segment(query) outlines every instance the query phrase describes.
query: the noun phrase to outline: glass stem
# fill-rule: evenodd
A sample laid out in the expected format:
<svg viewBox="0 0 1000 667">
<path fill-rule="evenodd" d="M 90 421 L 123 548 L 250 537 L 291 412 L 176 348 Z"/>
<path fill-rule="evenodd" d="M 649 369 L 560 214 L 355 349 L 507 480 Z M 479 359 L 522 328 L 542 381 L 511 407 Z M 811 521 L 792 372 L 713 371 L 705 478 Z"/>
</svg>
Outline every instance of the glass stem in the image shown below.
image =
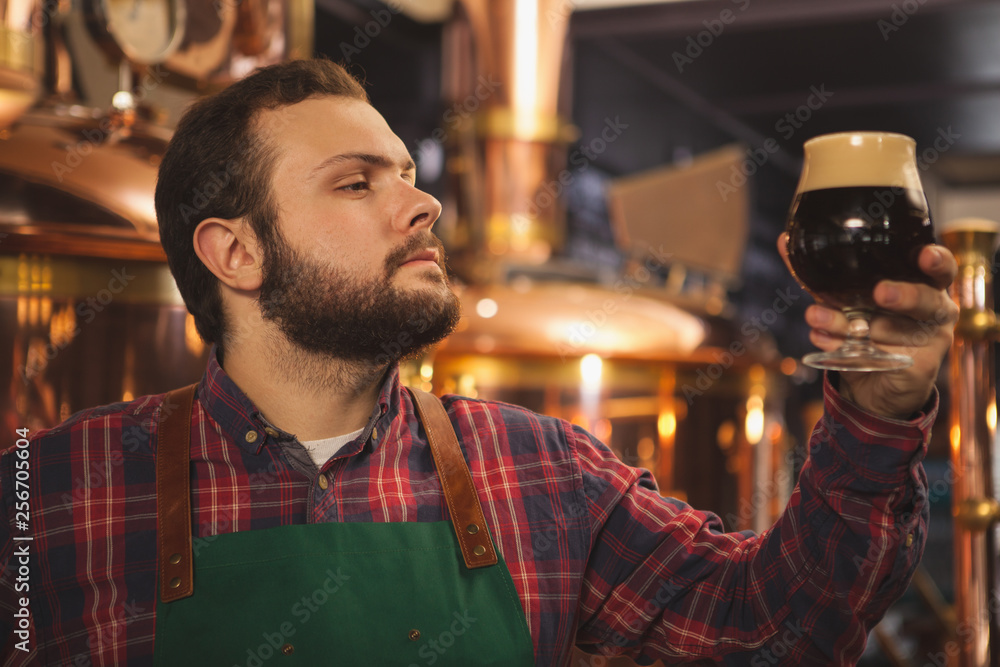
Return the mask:
<svg viewBox="0 0 1000 667">
<path fill-rule="evenodd" d="M 848 321 L 848 328 L 847 337 L 842 349 L 854 351 L 863 349 L 867 350 L 873 348 L 870 336 L 870 321 L 871 313 L 867 310 L 862 309 L 858 310 L 852 309 L 844 311 Z"/>
</svg>

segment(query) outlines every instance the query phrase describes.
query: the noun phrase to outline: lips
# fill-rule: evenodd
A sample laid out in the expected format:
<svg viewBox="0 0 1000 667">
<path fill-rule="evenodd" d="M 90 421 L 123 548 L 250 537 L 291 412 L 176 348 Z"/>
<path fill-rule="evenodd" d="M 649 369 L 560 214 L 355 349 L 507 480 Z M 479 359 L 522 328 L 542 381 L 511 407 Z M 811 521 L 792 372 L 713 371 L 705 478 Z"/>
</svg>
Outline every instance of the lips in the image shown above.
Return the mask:
<svg viewBox="0 0 1000 667">
<path fill-rule="evenodd" d="M 437 248 L 426 248 L 410 255 L 400 264 L 403 265 L 415 262 L 431 262 L 438 266 L 439 262 L 439 254 Z"/>
</svg>

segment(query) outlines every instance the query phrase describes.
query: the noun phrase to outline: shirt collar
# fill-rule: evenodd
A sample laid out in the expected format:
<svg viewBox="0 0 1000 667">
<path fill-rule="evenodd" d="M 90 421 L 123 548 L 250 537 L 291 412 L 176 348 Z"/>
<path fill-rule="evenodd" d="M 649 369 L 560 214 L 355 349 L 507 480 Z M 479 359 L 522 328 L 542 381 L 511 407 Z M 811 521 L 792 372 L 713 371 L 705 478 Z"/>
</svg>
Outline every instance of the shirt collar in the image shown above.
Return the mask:
<svg viewBox="0 0 1000 667">
<path fill-rule="evenodd" d="M 295 435 L 278 428 L 267 421 L 260 411 L 224 370 L 218 360 L 217 347 L 213 345 L 210 352 L 207 368 L 199 386 L 199 397 L 205 409 L 226 435 L 248 453 L 258 454 L 269 440 L 278 444 L 292 441 L 297 442 Z M 397 365 L 393 364 L 387 369 L 369 420 L 362 433 L 354 442 L 370 445 L 373 451 L 389 433 L 389 427 L 400 410 L 400 393 L 402 389 Z M 347 445 L 342 451 L 346 456 L 361 451 L 361 446 Z"/>
</svg>

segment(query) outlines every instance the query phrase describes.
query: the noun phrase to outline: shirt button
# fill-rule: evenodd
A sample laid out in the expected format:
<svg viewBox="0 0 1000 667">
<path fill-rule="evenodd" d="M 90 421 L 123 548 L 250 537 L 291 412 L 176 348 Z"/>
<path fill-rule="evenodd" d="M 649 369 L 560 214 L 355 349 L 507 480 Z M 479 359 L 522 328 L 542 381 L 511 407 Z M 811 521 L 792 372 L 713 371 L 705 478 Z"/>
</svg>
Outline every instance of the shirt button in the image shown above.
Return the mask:
<svg viewBox="0 0 1000 667">
<path fill-rule="evenodd" d="M 913 543 L 914 539 L 914 537 L 912 533 L 908 533 L 905 540 L 905 546 L 907 547 L 911 547 Z"/>
<path fill-rule="evenodd" d="M 275 438 L 279 437 L 279 432 L 275 429 L 271 427 L 265 427 L 265 432 L 270 436 Z"/>
<path fill-rule="evenodd" d="M 328 480 L 326 476 L 321 474 L 319 477 L 318 482 L 319 486 L 322 490 L 326 490 L 328 487 Z"/>
<path fill-rule="evenodd" d="M 371 436 L 372 441 L 376 441 L 378 436 L 377 428 L 373 427 L 372 431 Z"/>
<path fill-rule="evenodd" d="M 246 433 L 245 438 L 246 442 L 251 444 L 257 441 L 258 435 L 256 431 L 251 430 Z"/>
</svg>

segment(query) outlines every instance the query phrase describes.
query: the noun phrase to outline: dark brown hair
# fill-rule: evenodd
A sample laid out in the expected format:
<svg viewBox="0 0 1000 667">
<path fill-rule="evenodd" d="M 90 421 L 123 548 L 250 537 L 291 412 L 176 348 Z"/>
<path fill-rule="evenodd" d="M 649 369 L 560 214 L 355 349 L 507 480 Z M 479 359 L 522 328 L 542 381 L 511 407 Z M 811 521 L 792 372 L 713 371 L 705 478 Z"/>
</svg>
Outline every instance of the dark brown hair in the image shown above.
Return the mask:
<svg viewBox="0 0 1000 667">
<path fill-rule="evenodd" d="M 210 217 L 229 219 L 245 217 L 266 253 L 280 240 L 276 227 L 277 212 L 270 188 L 276 150 L 260 134 L 257 122 L 261 111 L 278 109 L 318 96 L 344 96 L 368 102 L 367 94 L 361 84 L 340 66 L 326 59 L 292 61 L 262 68 L 218 93 L 195 102 L 181 119 L 160 165 L 155 195 L 155 206 L 161 240 L 172 273 L 187 307 L 193 316 L 199 333 L 206 342 L 222 345 L 227 330 L 218 280 L 199 259 L 193 248 L 193 233 L 199 222 Z"/>
</svg>

